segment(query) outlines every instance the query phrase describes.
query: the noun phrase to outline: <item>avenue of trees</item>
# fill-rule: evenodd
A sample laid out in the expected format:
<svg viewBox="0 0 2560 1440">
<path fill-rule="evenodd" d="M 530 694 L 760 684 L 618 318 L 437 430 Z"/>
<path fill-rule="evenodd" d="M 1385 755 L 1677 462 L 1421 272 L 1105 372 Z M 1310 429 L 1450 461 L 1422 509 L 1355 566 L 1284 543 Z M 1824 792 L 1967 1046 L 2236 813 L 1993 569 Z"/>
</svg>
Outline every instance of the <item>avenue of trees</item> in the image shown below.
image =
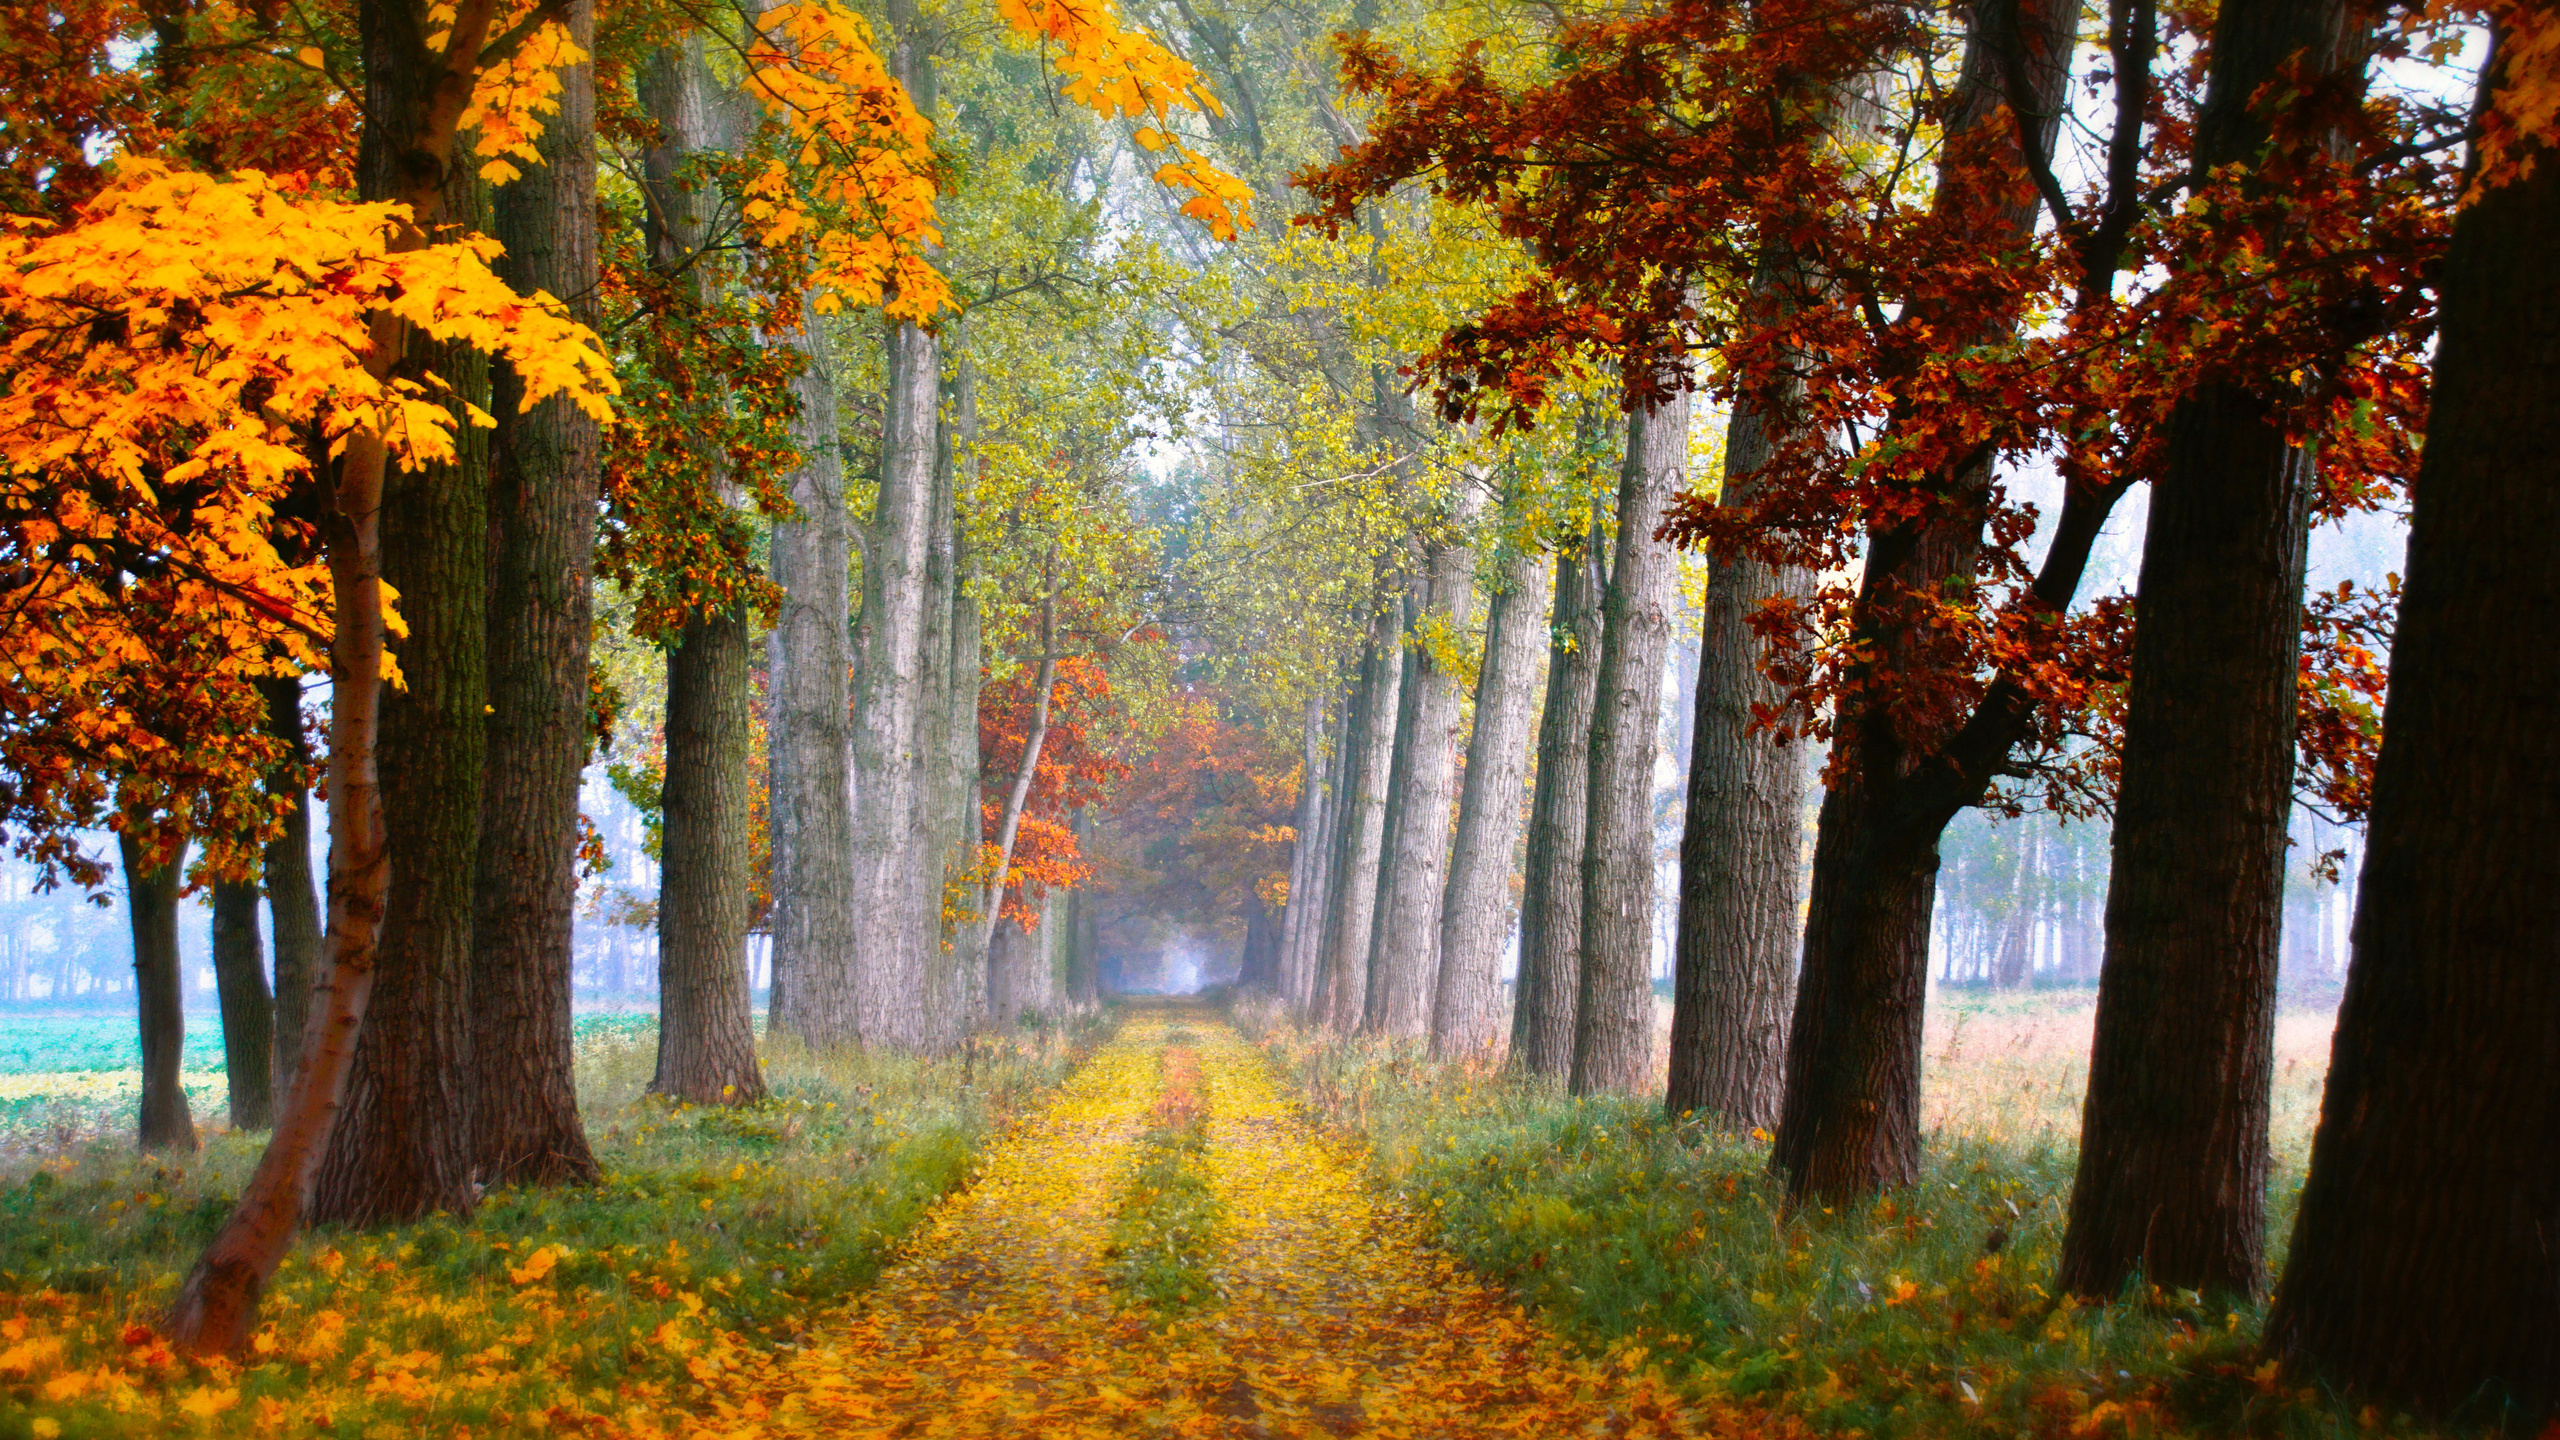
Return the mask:
<svg viewBox="0 0 2560 1440">
<path fill-rule="evenodd" d="M 2266 1344 L 2272 1358 L 2424 1412 L 2560 1404 L 2560 1176 L 2555 805 L 2560 475 L 2541 431 L 2560 407 L 2560 22 L 2539 5 L 1991 0 L 1967 7 L 1672 0 L 1626 7 L 1147 4 L 514 0 L 52 0 L 0 17 L 0 341 L 0 829 L 27 864 L 91 888 L 112 871 L 81 837 L 112 829 L 135 942 L 150 1148 L 195 1143 L 178 1070 L 180 891 L 207 887 L 236 1126 L 271 1129 L 263 1161 L 167 1318 L 182 1345 L 236 1349 L 297 1227 L 470 1212 L 482 1187 L 596 1179 L 571 1080 L 571 924 L 592 837 L 579 783 L 599 758 L 650 826 L 660 1021 L 656 1090 L 697 1105 L 761 1099 L 760 1041 L 928 1052 L 1096 999 L 1113 958 L 1190 924 L 1240 936 L 1240 982 L 1312 1027 L 1505 1063 L 1579 1094 L 1667 1092 L 1671 1113 L 1766 1137 L 1792 1201 L 1855 1204 L 1920 1172 L 1920 1030 L 1948 827 L 1967 809 L 2057 812 L 2110 839 L 2092 938 L 2099 1013 L 2060 1290 L 2109 1299 L 2138 1286 L 2263 1298 L 2272 1040 L 2297 806 L 2366 829 L 2335 1064 Z M 1675 896 L 1656 896 L 1659 723 L 1682 614 L 1699 616 Z M 2307 537 L 2343 515 L 2406 510 L 2409 559 L 2390 585 L 2306 588 Z M 2131 593 L 2090 593 L 2092 547 L 2137 487 L 2148 513 Z M 1677 903 L 1669 1053 L 1657 1053 L 1653 916 Z M 756 1029 L 748 935 L 770 946 L 766 1029 Z M 2077 840 L 2037 873 L 2090 875 Z"/>
</svg>

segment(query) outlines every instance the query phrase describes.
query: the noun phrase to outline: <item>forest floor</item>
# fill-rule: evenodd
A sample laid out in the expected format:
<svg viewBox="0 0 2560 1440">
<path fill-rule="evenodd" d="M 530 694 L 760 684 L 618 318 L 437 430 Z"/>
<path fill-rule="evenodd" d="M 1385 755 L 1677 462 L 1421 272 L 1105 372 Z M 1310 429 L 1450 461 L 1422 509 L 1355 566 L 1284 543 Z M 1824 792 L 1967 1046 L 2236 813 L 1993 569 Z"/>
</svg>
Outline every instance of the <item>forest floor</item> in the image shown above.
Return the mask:
<svg viewBox="0 0 2560 1440">
<path fill-rule="evenodd" d="M 933 1214 L 911 1250 L 838 1325 L 814 1327 L 800 1349 L 773 1351 L 719 1377 L 715 1421 L 762 1432 L 916 1436 L 1496 1436 L 1736 1434 L 1735 1429 L 1674 1395 L 1637 1353 L 1576 1354 L 1428 1240 L 1421 1220 L 1375 1185 L 1365 1154 L 1306 1120 L 1268 1059 L 1213 1011 L 1169 1003 L 1140 1007 L 1067 1085 L 1051 1110 L 994 1144 L 976 1183 Z"/>
</svg>

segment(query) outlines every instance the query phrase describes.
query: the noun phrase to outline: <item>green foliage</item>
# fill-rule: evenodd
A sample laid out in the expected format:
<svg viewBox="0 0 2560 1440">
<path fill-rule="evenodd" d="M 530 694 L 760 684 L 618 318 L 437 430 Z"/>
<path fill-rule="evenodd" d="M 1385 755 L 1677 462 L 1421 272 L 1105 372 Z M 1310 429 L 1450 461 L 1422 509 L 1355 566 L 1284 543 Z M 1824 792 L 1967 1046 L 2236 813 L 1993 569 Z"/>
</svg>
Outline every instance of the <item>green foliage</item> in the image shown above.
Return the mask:
<svg viewBox="0 0 2560 1440">
<path fill-rule="evenodd" d="M 1208 1261 L 1225 1209 L 1211 1188 L 1207 1159 L 1207 1115 L 1190 1031 L 1170 1030 L 1163 1063 L 1164 1091 L 1135 1147 L 1135 1158 L 1125 1178 L 1105 1253 L 1111 1277 L 1128 1301 L 1159 1323 L 1215 1303 L 1219 1293 Z"/>
</svg>

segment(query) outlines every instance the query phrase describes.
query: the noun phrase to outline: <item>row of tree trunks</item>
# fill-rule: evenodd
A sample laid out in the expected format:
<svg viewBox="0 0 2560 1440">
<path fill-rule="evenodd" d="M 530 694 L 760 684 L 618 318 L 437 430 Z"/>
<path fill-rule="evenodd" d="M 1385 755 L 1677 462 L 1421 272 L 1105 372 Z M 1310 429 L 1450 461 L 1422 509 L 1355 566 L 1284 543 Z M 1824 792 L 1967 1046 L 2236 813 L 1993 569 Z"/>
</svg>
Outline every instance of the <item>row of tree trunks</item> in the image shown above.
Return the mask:
<svg viewBox="0 0 2560 1440">
<path fill-rule="evenodd" d="M 1382 600 L 1372 613 L 1362 651 L 1360 678 L 1346 721 L 1346 747 L 1340 807 L 1311 1015 L 1339 1032 L 1357 1029 L 1366 1003 L 1367 964 L 1375 915 L 1375 899 L 1386 819 L 1387 793 L 1403 667 L 1400 605 Z"/>
<path fill-rule="evenodd" d="M 581 1122 L 572 1077 L 571 940 L 580 777 L 588 752 L 593 553 L 601 451 L 598 422 L 561 396 L 523 412 L 521 382 L 503 365 L 493 379 L 495 431 L 489 512 L 486 759 L 476 866 L 470 978 L 473 1152 L 481 1185 L 587 1183 L 600 1176 Z M 495 236 L 507 247 L 498 272 L 517 291 L 562 297 L 572 317 L 592 326 L 598 321 L 593 64 L 559 69 L 557 104 L 537 144 L 542 159 L 494 197 Z M 569 0 L 560 19 L 581 49 L 593 47 L 594 0 Z"/>
<path fill-rule="evenodd" d="M 1684 390 L 1657 406 L 1632 413 L 1617 495 L 1614 557 L 1601 608 L 1602 637 L 1589 734 L 1586 834 L 1581 857 L 1580 967 L 1569 1084 L 1573 1093 L 1639 1093 L 1650 1087 L 1655 1007 L 1652 984 L 1654 886 L 1653 781 L 1676 570 L 1670 548 L 1655 538 L 1664 507 L 1686 479 L 1691 405 Z"/>
<path fill-rule="evenodd" d="M 1564 1081 L 1571 1071 L 1580 983 L 1583 848 L 1587 830 L 1589 769 L 1585 758 L 1596 694 L 1601 645 L 1599 600 L 1605 581 L 1598 562 L 1603 536 L 1596 524 L 1557 555 L 1548 630 L 1547 682 L 1539 729 L 1536 778 L 1528 829 L 1510 1048 L 1510 1063 L 1528 1073 Z"/>
<path fill-rule="evenodd" d="M 1812 594 L 1813 575 L 1800 567 L 1773 566 L 1750 554 L 1715 554 L 1704 600 L 1686 789 L 1667 1106 L 1673 1115 L 1696 1114 L 1737 1132 L 1777 1125 L 1797 955 L 1804 767 L 1801 751 L 1754 729 L 1756 713 L 1782 703 L 1784 690 L 1761 667 L 1762 642 L 1749 619 L 1771 602 L 1802 602 Z M 1788 422 L 1743 405 L 1729 421 L 1721 505 L 1749 509 L 1759 500 L 1756 479 L 1774 451 L 1770 427 Z"/>
<path fill-rule="evenodd" d="M 1773 1160 L 1793 1196 L 1837 1200 L 1910 1181 L 1920 1164 L 1918 1099 L 1922 1013 L 1940 833 L 1957 808 L 1979 798 L 1980 788 L 1953 799 L 1946 765 L 1927 763 L 1934 736 L 1909 734 L 1895 699 L 1903 685 L 1864 688 L 1837 715 L 1831 783 L 1820 812 L 1796 1001 L 1788 1034 L 1785 1086 Z M 2020 245 L 2032 237 L 2038 208 L 2010 111 L 2043 118 L 2030 129 L 2049 155 L 2067 83 L 2077 9 L 2065 0 L 2032 0 L 2020 6 L 1977 9 L 1947 125 L 1945 147 L 1953 154 L 1987 156 L 1998 181 L 1989 195 L 1966 166 L 1949 165 L 1934 201 L 1941 211 L 1972 214 L 1986 243 Z M 1858 676 L 1919 670 L 1927 664 L 1909 617 L 1920 597 L 1971 583 L 1978 569 L 1990 472 L 1983 462 L 1961 462 L 1950 470 L 1928 516 L 1873 526 L 1850 626 L 1867 654 Z M 2012 106 L 2003 72 L 2013 64 L 2025 73 L 2025 91 Z"/>
<path fill-rule="evenodd" d="M 1502 1039 L 1501 962 L 1513 915 L 1509 882 L 1512 858 L 1523 828 L 1529 718 L 1535 704 L 1540 612 L 1548 566 L 1542 553 L 1516 549 L 1503 561 L 1498 588 L 1488 601 L 1483 649 L 1474 696 L 1474 723 L 1467 742 L 1465 776 L 1439 924 L 1439 969 L 1431 1018 L 1431 1054 L 1449 1058 L 1486 1051 Z"/>
<path fill-rule="evenodd" d="M 1391 788 L 1397 810 L 1392 847 L 1383 855 L 1369 974 L 1370 1001 L 1361 1026 L 1368 1034 L 1419 1039 L 1429 1034 L 1439 970 L 1439 934 L 1449 852 L 1461 702 L 1458 677 L 1443 666 L 1442 656 L 1418 637 L 1405 643 L 1408 659 L 1402 687 Z M 1417 587 L 1416 628 L 1430 627 L 1452 637 L 1463 633 L 1472 618 L 1476 555 L 1472 545 L 1452 540 L 1431 547 Z M 1451 507 L 1451 520 L 1462 533 L 1471 528 L 1482 496 L 1469 484 Z"/>
<path fill-rule="evenodd" d="M 2560 273 L 2549 257 L 2560 223 L 2560 158 L 2542 149 L 2530 174 L 2484 190 L 2459 214 L 2441 272 L 2441 323 L 2424 462 L 2414 487 L 2409 548 L 2347 985 L 2288 1262 L 2266 1328 L 2271 1353 L 2379 1400 L 2531 1432 L 2560 1410 L 2560 1153 L 2550 1141 L 2560 1122 L 2560 971 L 2550 952 L 2560 925 L 2560 853 L 2550 842 L 2560 811 L 2560 455 L 2549 443 L 2550 416 L 2560 412 Z M 2504 35 L 2484 89 L 2504 85 L 2512 35 Z"/>
</svg>

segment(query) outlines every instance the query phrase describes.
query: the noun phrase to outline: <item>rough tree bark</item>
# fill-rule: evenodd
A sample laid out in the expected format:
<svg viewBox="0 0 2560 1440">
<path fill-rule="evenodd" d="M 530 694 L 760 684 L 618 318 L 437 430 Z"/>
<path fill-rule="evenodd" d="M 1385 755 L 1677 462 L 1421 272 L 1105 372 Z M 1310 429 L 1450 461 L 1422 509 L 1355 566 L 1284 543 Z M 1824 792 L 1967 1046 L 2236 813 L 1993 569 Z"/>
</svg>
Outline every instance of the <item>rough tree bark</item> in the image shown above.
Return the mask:
<svg viewBox="0 0 2560 1440">
<path fill-rule="evenodd" d="M 1602 599 L 1602 640 L 1591 726 L 1586 836 L 1582 856 L 1581 958 L 1570 1087 L 1574 1094 L 1639 1093 L 1650 1087 L 1653 1029 L 1654 768 L 1677 567 L 1669 547 L 1654 537 L 1664 506 L 1686 481 L 1691 404 L 1685 390 L 1654 409 L 1632 415 L 1617 499 L 1618 522 L 1609 584 Z"/>
<path fill-rule="evenodd" d="M 2111 1298 L 2138 1274 L 2150 1284 L 2257 1298 L 2263 1286 L 2274 1026 L 2295 747 L 2296 692 L 2313 455 L 2290 438 L 2269 397 L 2225 383 L 2183 397 L 2168 420 L 2166 463 L 2152 482 L 2115 815 L 2103 961 L 2080 1154 L 2058 1280 L 2077 1294 Z M 2208 99 L 2196 126 L 2195 173 L 2255 161 L 2271 136 L 2271 118 L 2251 100 L 2288 63 L 2335 82 L 2363 71 L 2346 0 L 2262 0 L 2223 6 L 2214 25 Z"/>
<path fill-rule="evenodd" d="M 854 636 L 852 887 L 854 938 L 854 1033 L 811 1028 L 810 1038 L 924 1050 L 937 1039 L 926 946 L 938 934 L 939 898 L 925 893 L 929 873 L 938 876 L 919 754 L 927 674 L 922 648 L 938 442 L 941 358 L 937 335 L 910 322 L 893 322 L 886 331 L 887 373 L 878 497 L 864 543 L 862 603 Z M 892 69 L 925 114 L 935 110 L 929 34 L 913 0 L 897 0 L 888 11 Z"/>
<path fill-rule="evenodd" d="M 2408 559 L 2345 997 L 2288 1263 L 2266 1329 L 2268 1351 L 2356 1394 L 2435 1415 L 2464 1414 L 2526 1434 L 2560 1413 L 2560 1274 L 2552 1247 L 2560 1228 L 2560 1067 L 2560 967 L 2552 963 L 2552 937 L 2560 932 L 2560 853 L 2549 841 L 2560 816 L 2560 455 L 2549 443 L 2549 418 L 2560 411 L 2560 271 L 2550 263 L 2550 238 L 2560 231 L 2560 165 L 2546 148 L 2529 176 L 2484 191 L 2458 218 L 2443 269 L 2440 340 L 2424 462 L 2415 486 Z"/>
<path fill-rule="evenodd" d="M 1387 777 L 1392 754 L 1398 690 L 1402 672 L 1400 605 L 1381 601 L 1373 613 L 1363 648 L 1361 677 L 1348 719 L 1340 824 L 1335 843 L 1313 1015 L 1338 1031 L 1356 1030 L 1366 1003 L 1366 972 L 1385 819 Z"/>
<path fill-rule="evenodd" d="M 1527 839 L 1518 967 L 1515 983 L 1509 1063 L 1531 1074 L 1565 1080 L 1572 1068 L 1581 950 L 1582 853 L 1588 824 L 1589 742 L 1600 655 L 1599 548 L 1604 538 L 1596 528 L 1558 552 L 1549 621 L 1550 645 L 1537 751 L 1537 769 Z"/>
<path fill-rule="evenodd" d="M 175 1348 L 197 1353 L 234 1353 L 247 1343 L 264 1283 L 283 1259 L 306 1212 L 344 1095 L 371 994 L 389 877 L 377 756 L 384 635 L 381 528 L 387 450 L 381 436 L 356 431 L 339 456 L 333 511 L 323 519 L 333 595 L 328 970 L 314 999 L 319 1018 L 279 1121 L 237 1204 L 183 1283 L 161 1327 Z M 367 92 L 357 180 L 364 198 L 405 200 L 419 226 L 438 217 L 456 130 L 496 11 L 495 0 L 459 0 L 439 50 L 428 46 L 426 6 L 363 0 L 357 11 Z M 366 368 L 377 378 L 389 376 L 406 350 L 405 326 L 393 316 L 372 315 Z M 394 234 L 392 249 L 414 249 L 426 239 L 415 227 Z"/>
<path fill-rule="evenodd" d="M 400 761 L 383 774 L 382 789 L 390 878 L 372 993 L 340 1114 L 318 1177 L 311 1219 L 350 1224 L 400 1223 L 440 1211 L 466 1217 L 476 1207 L 471 1136 L 469 994 L 477 839 L 485 753 L 485 631 L 489 476 L 488 431 L 457 423 L 454 462 L 386 476 L 381 513 L 384 575 L 410 631 L 395 651 L 406 686 L 381 700 L 381 744 Z M 486 408 L 490 401 L 487 359 L 460 345 L 417 342 L 409 346 L 412 370 L 440 375 L 455 395 Z M 480 184 L 469 166 L 456 166 L 448 177 L 442 208 L 447 219 L 475 230 L 485 225 Z"/>
<path fill-rule="evenodd" d="M 199 1143 L 180 1076 L 184 1041 L 182 974 L 176 911 L 183 877 L 183 849 L 155 867 L 144 849 L 119 832 L 140 1015 L 140 1042 L 143 1077 L 139 1110 L 138 1143 L 143 1150 L 195 1150 Z"/>
<path fill-rule="evenodd" d="M 1431 1054 L 1445 1059 L 1489 1049 L 1504 1036 L 1500 969 L 1512 914 L 1509 880 L 1513 853 L 1524 823 L 1529 717 L 1535 704 L 1540 612 L 1546 564 L 1537 552 L 1519 550 L 1505 559 L 1499 591 L 1489 599 L 1456 830 L 1439 922 L 1439 965 L 1431 1018 Z"/>
<path fill-rule="evenodd" d="M 1813 592 L 1812 573 L 1739 552 L 1714 556 L 1704 602 L 1680 867 L 1681 881 L 1667 1108 L 1672 1115 L 1697 1114 L 1736 1131 L 1775 1126 L 1778 1120 L 1788 1019 L 1797 961 L 1804 763 L 1799 749 L 1752 730 L 1756 707 L 1776 707 L 1784 690 L 1760 669 L 1762 642 L 1747 619 L 1772 600 L 1803 601 Z M 1772 455 L 1769 425 L 1786 423 L 1746 406 L 1737 409 L 1728 426 L 1722 506 L 1749 507 L 1756 501 L 1756 474 Z"/>
<path fill-rule="evenodd" d="M 1785 1084 L 1772 1161 L 1793 1196 L 1840 1200 L 1913 1179 L 1919 1163 L 1918 1099 L 1922 1017 L 1940 835 L 1954 812 L 1979 799 L 1994 763 L 1976 751 L 2006 754 L 2022 730 L 2016 686 L 1987 699 L 1955 738 L 1972 748 L 1960 764 L 1933 760 L 1934 737 L 1907 735 L 1889 685 L 1848 702 L 1835 722 L 1835 773 L 1820 810 L 1796 1002 L 1789 1026 Z M 2062 107 L 2077 9 L 2065 0 L 2029 0 L 2018 6 L 1977 8 L 1947 127 L 1949 153 L 1992 153 L 2002 161 L 1995 199 L 1969 173 L 1942 173 L 1936 206 L 1983 209 L 1985 238 L 2022 242 L 2033 233 L 2037 207 L 2007 103 L 2004 68 L 2024 70 L 2022 113 L 2038 117 L 2037 143 L 2049 155 Z M 1989 466 L 1971 462 L 1945 477 L 1943 503 L 1924 519 L 1892 521 L 1872 528 L 1851 626 L 1876 665 L 1907 671 L 1925 664 L 1906 617 L 1912 595 L 1971 582 L 1979 566 Z M 2065 538 L 2061 527 L 2107 509 L 2067 505 L 2036 592 L 2067 605 L 2096 526 Z"/>
<path fill-rule="evenodd" d="M 223 1034 L 230 1123 L 235 1130 L 267 1129 L 273 1120 L 273 1004 L 268 988 L 258 914 L 260 888 L 252 881 L 216 880 L 212 886 L 211 957 L 216 979 Z"/>
<path fill-rule="evenodd" d="M 847 586 L 851 549 L 833 370 L 814 315 L 797 338 L 805 366 L 793 386 L 798 409 L 794 438 L 804 461 L 788 481 L 798 518 L 774 523 L 770 551 L 773 578 L 785 595 L 769 644 L 768 740 L 773 892 L 771 1026 L 814 1044 L 843 1044 L 855 1036 L 855 902 L 850 883 L 853 871 L 849 608 Z"/>
<path fill-rule="evenodd" d="M 660 1041 L 652 1090 L 697 1104 L 743 1104 L 764 1098 L 765 1089 L 755 1056 L 745 950 L 749 906 L 747 629 L 742 613 L 726 611 L 689 616 L 668 656 L 664 821 L 659 911 Z"/>
<path fill-rule="evenodd" d="M 1399 719 L 1400 780 L 1395 785 L 1400 812 L 1392 853 L 1385 857 L 1372 968 L 1375 1004 L 1363 1021 L 1367 1032 L 1401 1039 L 1429 1036 L 1439 968 L 1440 919 L 1446 883 L 1461 713 L 1459 682 L 1425 643 L 1413 643 Z M 1472 618 L 1476 554 L 1471 542 L 1461 537 L 1434 546 L 1427 561 L 1426 601 L 1417 619 L 1453 636 L 1463 634 Z M 1472 528 L 1482 493 L 1470 483 L 1451 509 L 1462 536 Z"/>
<path fill-rule="evenodd" d="M 269 907 L 274 979 L 272 1095 L 280 1100 L 287 1094 L 304 1055 L 314 988 L 320 967 L 323 937 L 310 860 L 310 793 L 305 781 L 313 758 L 303 728 L 299 677 L 267 677 L 259 683 L 267 704 L 269 731 L 290 746 L 287 762 L 269 776 L 268 793 L 287 800 L 282 832 L 264 848 L 263 887 Z"/>
<path fill-rule="evenodd" d="M 580 1119 L 572 1070 L 571 948 L 579 785 L 589 746 L 592 567 L 601 448 L 598 423 L 562 396 L 522 413 L 522 386 L 509 365 L 493 375 L 495 429 L 490 500 L 487 659 L 487 756 L 477 853 L 471 965 L 473 1151 L 482 1185 L 589 1183 L 601 1177 Z M 516 290 L 561 296 L 574 319 L 598 323 L 593 68 L 591 61 L 555 71 L 561 88 L 537 144 L 543 162 L 496 192 L 494 236 L 507 247 L 498 272 Z M 581 49 L 593 47 L 594 0 L 566 0 L 560 19 Z"/>
</svg>

